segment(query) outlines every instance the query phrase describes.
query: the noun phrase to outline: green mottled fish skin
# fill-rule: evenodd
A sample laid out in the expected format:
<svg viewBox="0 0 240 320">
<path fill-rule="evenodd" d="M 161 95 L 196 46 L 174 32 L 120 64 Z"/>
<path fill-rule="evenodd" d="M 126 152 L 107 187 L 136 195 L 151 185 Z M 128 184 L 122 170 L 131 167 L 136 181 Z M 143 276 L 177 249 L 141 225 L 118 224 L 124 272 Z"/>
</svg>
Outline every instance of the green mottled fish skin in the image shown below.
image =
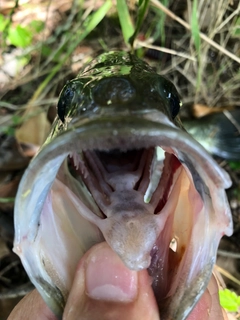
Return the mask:
<svg viewBox="0 0 240 320">
<path fill-rule="evenodd" d="M 176 89 L 172 83 L 163 77 L 156 74 L 154 69 L 144 62 L 133 55 L 123 52 L 105 53 L 92 61 L 93 62 L 86 66 L 76 79 L 72 80 L 66 84 L 61 93 L 58 105 L 58 113 L 61 120 L 58 121 L 54 130 L 54 135 L 67 129 L 69 122 L 77 122 L 79 118 L 92 118 L 101 114 L 101 117 L 108 116 L 117 112 L 121 115 L 121 105 L 123 114 L 127 112 L 132 113 L 143 114 L 151 108 L 162 112 L 168 116 L 172 120 L 174 124 L 183 129 L 183 127 L 200 143 L 204 146 L 206 150 L 212 154 L 228 159 L 236 160 L 240 160 L 240 135 L 236 128 L 226 116 L 222 113 L 217 114 L 215 113 L 205 116 L 200 119 L 186 120 L 183 121 L 183 126 L 178 116 L 175 117 L 179 110 L 180 98 Z M 229 111 L 235 120 L 240 124 L 240 109 Z M 104 108 L 109 104 L 109 109 Z M 153 91 L 148 91 L 150 87 Z M 61 121 L 65 122 L 64 126 Z M 159 85 L 154 88 L 157 83 Z"/>
<path fill-rule="evenodd" d="M 239 130 L 233 122 L 223 113 L 212 113 L 199 119 L 188 120 L 184 120 L 183 124 L 185 128 L 198 142 L 204 146 L 207 151 L 214 155 L 230 160 L 240 160 L 240 134 Z M 236 123 L 236 124 L 240 125 L 240 109 L 230 110 L 229 113 L 230 115 Z"/>
<path fill-rule="evenodd" d="M 54 134 L 66 129 L 69 122 L 74 123 L 83 118 L 87 119 L 101 116 L 102 118 L 114 115 L 119 114 L 119 117 L 134 114 L 138 116 L 144 115 L 151 110 L 161 111 L 169 117 L 175 125 L 182 128 L 181 120 L 177 116 L 181 102 L 177 91 L 174 85 L 169 81 L 163 77 L 156 74 L 154 69 L 147 64 L 130 53 L 122 52 L 115 52 L 103 54 L 94 60 L 91 64 L 86 66 L 76 79 L 72 80 L 66 84 L 61 93 L 58 105 L 58 114 L 60 119 L 56 126 Z"/>
</svg>

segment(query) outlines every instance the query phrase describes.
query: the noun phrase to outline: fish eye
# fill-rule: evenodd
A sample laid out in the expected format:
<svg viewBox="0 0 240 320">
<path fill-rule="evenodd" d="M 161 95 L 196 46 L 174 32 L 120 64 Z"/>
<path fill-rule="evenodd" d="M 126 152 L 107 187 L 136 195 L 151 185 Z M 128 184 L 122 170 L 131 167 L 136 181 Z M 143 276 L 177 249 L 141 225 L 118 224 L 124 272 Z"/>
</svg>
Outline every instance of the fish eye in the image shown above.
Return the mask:
<svg viewBox="0 0 240 320">
<path fill-rule="evenodd" d="M 172 94 L 170 98 L 169 99 L 170 110 L 172 118 L 173 119 L 177 116 L 180 110 L 180 108 L 182 105 L 182 103 L 178 95 Z"/>
<path fill-rule="evenodd" d="M 169 107 L 170 115 L 173 120 L 178 114 L 182 105 L 181 98 L 180 100 L 180 96 L 177 91 L 177 90 L 173 84 L 173 83 L 169 81 L 165 78 L 161 76 L 159 76 L 158 79 L 158 91 L 163 99 L 168 102 Z"/>
<path fill-rule="evenodd" d="M 57 111 L 58 115 L 62 122 L 64 122 L 64 121 L 68 107 L 72 100 L 74 95 L 74 91 L 72 89 L 70 85 L 69 87 L 67 83 L 65 90 L 64 88 L 62 92 L 60 95 L 60 96 L 57 107 Z"/>
</svg>

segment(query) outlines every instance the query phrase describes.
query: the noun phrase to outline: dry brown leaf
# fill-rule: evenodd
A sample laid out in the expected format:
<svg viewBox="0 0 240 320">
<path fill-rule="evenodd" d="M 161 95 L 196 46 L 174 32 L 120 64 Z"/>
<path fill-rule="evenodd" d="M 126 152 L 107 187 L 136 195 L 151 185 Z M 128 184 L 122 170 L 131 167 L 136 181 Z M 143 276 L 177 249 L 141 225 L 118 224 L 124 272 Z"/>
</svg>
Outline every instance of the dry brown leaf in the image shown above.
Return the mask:
<svg viewBox="0 0 240 320">
<path fill-rule="evenodd" d="M 27 120 L 21 125 L 19 129 L 16 130 L 16 139 L 21 143 L 29 143 L 33 144 L 37 146 L 41 146 L 45 140 L 50 131 L 51 126 L 48 120 L 47 121 L 47 116 L 46 112 L 42 110 L 42 108 L 36 106 L 31 108 L 31 107 L 27 109 L 24 115 L 24 116 Z"/>
<path fill-rule="evenodd" d="M 196 118 L 200 118 L 204 116 L 212 113 L 223 112 L 225 110 L 232 110 L 232 108 L 230 107 L 217 107 L 211 108 L 208 106 L 200 104 L 195 104 L 193 107 L 193 114 Z"/>
</svg>

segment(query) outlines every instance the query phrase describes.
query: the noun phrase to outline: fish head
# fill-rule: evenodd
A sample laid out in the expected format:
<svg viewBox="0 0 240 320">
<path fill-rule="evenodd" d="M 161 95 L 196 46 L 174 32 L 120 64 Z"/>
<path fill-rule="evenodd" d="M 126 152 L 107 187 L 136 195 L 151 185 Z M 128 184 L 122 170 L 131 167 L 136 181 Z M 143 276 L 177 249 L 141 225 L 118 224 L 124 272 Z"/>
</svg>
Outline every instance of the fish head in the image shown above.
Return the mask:
<svg viewBox="0 0 240 320">
<path fill-rule="evenodd" d="M 15 232 L 14 251 L 19 255 L 30 278 L 46 302 L 56 315 L 61 317 L 73 280 L 77 265 L 82 255 L 97 242 L 106 241 L 129 269 L 137 270 L 147 269 L 152 279 L 152 285 L 161 315 L 161 319 L 185 320 L 204 293 L 210 280 L 218 246 L 221 236 L 232 234 L 232 220 L 225 191 L 231 184 L 229 177 L 217 164 L 199 143 L 194 140 L 184 129 L 178 116 L 181 101 L 172 83 L 159 75 L 144 62 L 128 53 L 110 52 L 99 57 L 86 67 L 78 77 L 67 84 L 62 90 L 58 105 L 58 116 L 54 122 L 52 131 L 42 148 L 27 169 L 19 187 L 15 207 Z"/>
</svg>

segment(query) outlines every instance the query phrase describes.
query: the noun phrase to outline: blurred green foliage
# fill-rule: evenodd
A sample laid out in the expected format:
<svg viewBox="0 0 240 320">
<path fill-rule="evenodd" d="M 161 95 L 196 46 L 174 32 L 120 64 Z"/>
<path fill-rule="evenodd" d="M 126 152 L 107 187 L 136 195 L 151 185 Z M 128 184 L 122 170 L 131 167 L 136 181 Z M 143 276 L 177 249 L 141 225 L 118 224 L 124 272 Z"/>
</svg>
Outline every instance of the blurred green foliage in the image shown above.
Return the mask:
<svg viewBox="0 0 240 320">
<path fill-rule="evenodd" d="M 231 312 L 238 312 L 240 305 L 240 296 L 239 296 L 234 292 L 227 289 L 223 289 L 225 290 L 219 290 L 220 303 L 223 308 Z"/>
<path fill-rule="evenodd" d="M 3 34 L 3 41 L 6 41 L 5 45 L 13 45 L 20 48 L 25 48 L 31 45 L 34 37 L 37 33 L 41 32 L 44 28 L 44 23 L 41 21 L 37 20 L 33 20 L 29 25 L 25 26 L 17 25 L 15 26 L 14 27 L 9 18 L 7 18 L 0 14 L 0 30 Z"/>
</svg>

